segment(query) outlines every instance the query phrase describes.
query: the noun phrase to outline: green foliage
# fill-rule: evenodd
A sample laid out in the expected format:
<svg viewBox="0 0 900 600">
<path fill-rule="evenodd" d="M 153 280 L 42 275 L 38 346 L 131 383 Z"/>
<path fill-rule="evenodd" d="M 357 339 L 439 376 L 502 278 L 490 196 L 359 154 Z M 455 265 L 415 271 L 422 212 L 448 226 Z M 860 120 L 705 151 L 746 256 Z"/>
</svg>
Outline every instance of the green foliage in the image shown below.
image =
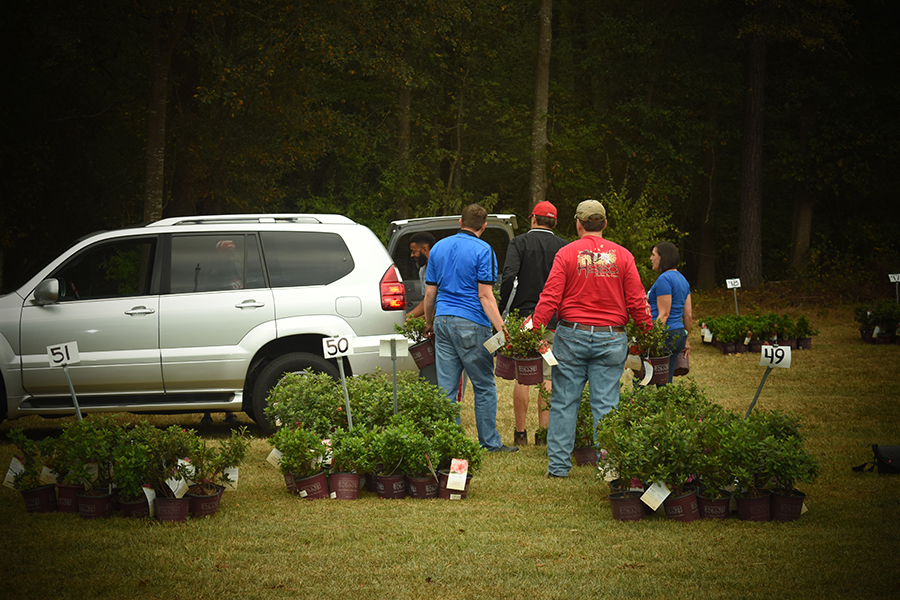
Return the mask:
<svg viewBox="0 0 900 600">
<path fill-rule="evenodd" d="M 375 448 L 381 468 L 379 474 L 388 475 L 403 473 L 415 477 L 424 477 L 432 472 L 433 466 L 431 459 L 433 454 L 432 443 L 412 420 L 403 415 L 396 415 L 376 438 Z"/>
<path fill-rule="evenodd" d="M 314 431 L 301 427 L 282 427 L 269 440 L 270 444 L 282 453 L 280 468 L 284 474 L 291 473 L 296 478 L 310 477 L 322 471 L 322 461 L 328 449 L 318 434 Z"/>
<path fill-rule="evenodd" d="M 267 407 L 264 409 L 270 423 L 280 423 L 282 427 L 303 428 L 316 432 L 322 438 L 327 438 L 334 427 L 347 427 L 347 420 L 341 388 L 328 374 L 307 371 L 302 373 L 287 373 L 270 392 Z"/>
<path fill-rule="evenodd" d="M 331 434 L 332 472 L 354 472 L 359 474 L 372 473 L 378 460 L 376 452 L 376 445 L 377 431 L 356 427 L 351 432 L 339 427 Z"/>
<path fill-rule="evenodd" d="M 194 444 L 189 455 L 189 459 L 194 472 L 191 478 L 199 489 L 200 495 L 209 495 L 217 492 L 216 482 L 228 483 L 230 479 L 225 471 L 227 468 L 239 466 L 246 456 L 250 441 L 246 434 L 246 426 L 237 430 L 232 430 L 230 437 L 214 442 L 208 442 L 199 437 L 195 438 Z"/>
<path fill-rule="evenodd" d="M 79 471 L 89 464 L 96 465 L 96 477 L 88 476 L 82 470 L 82 479 L 86 491 L 96 490 L 108 494 L 114 481 L 114 467 L 124 445 L 124 437 L 122 431 L 109 415 L 95 414 L 87 418 L 67 424 L 57 444 L 57 448 L 64 452 L 72 471 Z"/>
<path fill-rule="evenodd" d="M 469 437 L 461 427 L 455 423 L 441 422 L 436 425 L 432 439 L 432 449 L 436 457 L 431 460 L 433 465 L 437 462 L 436 470 L 446 470 L 450 468 L 452 459 L 456 458 L 468 460 L 468 474 L 473 475 L 480 469 L 485 451 L 479 445 L 477 441 Z"/>
<path fill-rule="evenodd" d="M 168 484 L 167 480 L 187 480 L 190 475 L 190 470 L 187 464 L 179 461 L 188 458 L 196 443 L 196 436 L 192 430 L 185 430 L 175 424 L 165 429 L 148 432 L 150 438 L 149 443 L 152 453 L 150 467 L 146 476 L 146 483 L 155 490 L 158 496 L 173 497 L 175 493 Z"/>
<path fill-rule="evenodd" d="M 27 437 L 21 428 L 9 430 L 8 437 L 15 447 L 16 455 L 23 467 L 23 471 L 15 475 L 13 482 L 16 489 L 20 491 L 33 489 L 43 485 L 40 478 L 44 466 L 40 445 Z"/>
<path fill-rule="evenodd" d="M 142 489 L 149 476 L 152 467 L 155 454 L 153 444 L 157 436 L 157 430 L 144 420 L 132 428 L 123 432 L 123 443 L 116 461 L 114 473 L 115 481 L 121 499 L 128 501 L 138 500 L 143 497 Z"/>
<path fill-rule="evenodd" d="M 426 323 L 424 316 L 420 317 L 414 317 L 408 314 L 402 325 L 395 323 L 394 328 L 395 332 L 402 335 L 408 339 L 411 345 L 423 342 L 427 339 L 425 335 Z"/>
<path fill-rule="evenodd" d="M 671 351 L 667 343 L 668 335 L 668 326 L 661 320 L 654 321 L 651 327 L 645 331 L 632 319 L 630 319 L 626 326 L 626 333 L 628 337 L 630 347 L 629 351 L 633 354 L 651 357 L 660 357 L 670 355 Z"/>
<path fill-rule="evenodd" d="M 507 316 L 504 322 L 508 333 L 503 351 L 504 355 L 514 358 L 535 358 L 541 356 L 540 351 L 547 343 L 543 340 L 547 330 L 544 325 L 527 329 L 523 327 L 525 319 L 519 316 L 519 309 L 514 309 Z"/>
<path fill-rule="evenodd" d="M 586 384 L 583 390 L 576 420 L 575 439 L 575 448 L 582 447 L 594 447 L 594 435 L 593 418 L 590 401 L 589 384 Z"/>
</svg>

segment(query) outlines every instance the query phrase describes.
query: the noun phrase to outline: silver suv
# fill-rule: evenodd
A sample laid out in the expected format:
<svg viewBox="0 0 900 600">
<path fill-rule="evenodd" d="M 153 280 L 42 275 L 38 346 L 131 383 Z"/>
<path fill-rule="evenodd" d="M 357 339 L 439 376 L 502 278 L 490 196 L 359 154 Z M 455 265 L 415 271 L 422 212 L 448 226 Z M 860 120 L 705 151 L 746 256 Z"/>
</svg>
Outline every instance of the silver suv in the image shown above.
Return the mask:
<svg viewBox="0 0 900 600">
<path fill-rule="evenodd" d="M 0 297 L 1 417 L 12 419 L 28 415 L 63 415 L 75 412 L 65 370 L 51 366 L 50 348 L 76 341 L 80 362 L 67 367 L 80 406 L 84 412 L 121 411 L 144 413 L 246 411 L 268 432 L 270 428 L 264 413 L 268 392 L 284 373 L 308 369 L 338 377 L 337 358 L 325 359 L 323 337 L 346 337 L 353 340 L 353 354 L 342 358 L 345 375 L 392 369 L 390 358 L 379 358 L 379 339 L 394 334 L 393 325 L 404 321 L 406 302 L 401 276 L 381 242 L 369 229 L 339 215 L 282 214 L 201 216 L 165 219 L 146 226 L 96 234 L 79 241 L 14 292 Z M 399 360 L 398 369 L 416 369 L 409 357 Z"/>
</svg>

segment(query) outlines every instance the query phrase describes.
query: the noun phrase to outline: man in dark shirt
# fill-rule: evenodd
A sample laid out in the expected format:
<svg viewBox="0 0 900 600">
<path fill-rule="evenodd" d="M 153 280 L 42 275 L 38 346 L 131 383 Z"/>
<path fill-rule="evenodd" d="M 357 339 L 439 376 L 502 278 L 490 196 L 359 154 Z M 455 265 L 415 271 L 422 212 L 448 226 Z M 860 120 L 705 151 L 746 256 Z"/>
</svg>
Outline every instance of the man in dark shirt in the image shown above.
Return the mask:
<svg viewBox="0 0 900 600">
<path fill-rule="evenodd" d="M 547 201 L 542 201 L 535 206 L 531 216 L 531 230 L 510 240 L 501 278 L 501 307 L 504 311 L 518 309 L 520 317 L 526 317 L 533 313 L 551 268 L 557 251 L 569 242 L 551 232 L 557 223 L 558 214 L 555 206 Z M 514 444 L 527 445 L 526 419 L 528 410 L 530 387 L 516 382 L 513 394 L 515 425 Z M 547 429 L 549 416 L 539 391 L 538 396 L 538 426 Z M 545 360 L 542 386 L 548 395 L 552 389 L 550 367 Z M 551 330 L 545 339 L 552 343 L 553 335 Z M 538 433 L 535 433 L 535 443 L 539 443 Z M 549 327 L 555 329 L 555 321 Z"/>
</svg>

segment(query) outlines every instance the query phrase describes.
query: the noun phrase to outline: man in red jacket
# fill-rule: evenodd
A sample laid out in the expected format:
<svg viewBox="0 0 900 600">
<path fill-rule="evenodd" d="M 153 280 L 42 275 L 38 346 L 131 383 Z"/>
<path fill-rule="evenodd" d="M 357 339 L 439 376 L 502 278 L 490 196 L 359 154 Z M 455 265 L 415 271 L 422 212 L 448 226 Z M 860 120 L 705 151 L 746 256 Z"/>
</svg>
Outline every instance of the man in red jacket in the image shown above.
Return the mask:
<svg viewBox="0 0 900 600">
<path fill-rule="evenodd" d="M 585 383 L 590 383 L 590 398 L 594 427 L 601 417 L 618 405 L 619 385 L 627 353 L 625 326 L 630 316 L 644 329 L 652 325 L 649 307 L 633 256 L 628 250 L 601 237 L 607 223 L 605 208 L 597 200 L 584 200 L 576 208 L 576 230 L 580 239 L 567 245 L 558 251 L 533 316 L 534 326 L 547 325 L 555 312 L 559 320 L 555 336 L 553 352 L 559 364 L 552 368 L 552 388 L 547 445 L 548 453 L 548 477 L 566 477 L 570 468 L 578 409 Z"/>
</svg>

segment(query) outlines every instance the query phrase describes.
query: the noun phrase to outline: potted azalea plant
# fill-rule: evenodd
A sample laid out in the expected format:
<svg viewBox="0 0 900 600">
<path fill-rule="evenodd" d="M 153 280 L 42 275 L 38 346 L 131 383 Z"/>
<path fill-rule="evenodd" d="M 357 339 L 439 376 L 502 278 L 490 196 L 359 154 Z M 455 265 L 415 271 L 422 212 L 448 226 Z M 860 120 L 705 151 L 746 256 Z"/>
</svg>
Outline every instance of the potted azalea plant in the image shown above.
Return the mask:
<svg viewBox="0 0 900 600">
<path fill-rule="evenodd" d="M 63 437 L 68 447 L 66 451 L 74 465 L 84 465 L 89 473 L 88 477 L 83 477 L 84 491 L 78 495 L 78 511 L 83 518 L 107 518 L 111 515 L 113 504 L 114 465 L 121 451 L 124 442 L 123 431 L 108 415 L 98 414 L 66 425 Z"/>
<path fill-rule="evenodd" d="M 118 491 L 120 507 L 124 516 L 132 518 L 143 518 L 149 516 L 149 504 L 144 490 L 152 464 L 153 458 L 152 444 L 156 436 L 157 430 L 144 420 L 134 427 L 124 432 L 122 445 L 115 464 L 114 479 Z"/>
<path fill-rule="evenodd" d="M 45 465 L 39 444 L 26 436 L 23 429 L 12 429 L 8 436 L 16 450 L 15 460 L 19 462 L 18 469 L 14 470 L 13 486 L 22 496 L 27 512 L 55 512 L 57 508 L 57 502 L 55 484 L 44 482 L 41 477 Z"/>
<path fill-rule="evenodd" d="M 628 411 L 621 406 L 614 409 L 599 419 L 596 429 L 596 440 L 600 450 L 600 456 L 598 460 L 599 477 L 609 484 L 610 493 L 608 497 L 612 507 L 613 518 L 622 521 L 633 521 L 642 519 L 649 511 L 640 497 L 644 490 L 644 481 L 650 473 L 650 465 L 644 450 L 651 443 L 648 429 L 637 422 L 632 421 Z"/>
<path fill-rule="evenodd" d="M 322 463 L 329 449 L 317 432 L 301 427 L 281 427 L 268 441 L 281 452 L 279 466 L 285 478 L 285 482 L 289 490 L 302 497 L 310 500 L 328 497 L 327 477 Z"/>
<path fill-rule="evenodd" d="M 422 369 L 434 363 L 435 359 L 434 340 L 425 334 L 426 326 L 426 321 L 424 317 L 414 317 L 408 314 L 406 319 L 402 325 L 395 323 L 394 326 L 395 332 L 400 334 L 407 338 L 410 344 L 409 351 L 413 357 L 418 367 Z"/>
<path fill-rule="evenodd" d="M 789 436 L 785 438 L 773 438 L 769 446 L 773 492 L 771 503 L 772 519 L 782 521 L 791 521 L 800 517 L 806 494 L 796 489 L 797 483 L 812 483 L 817 477 L 819 470 L 819 463 L 812 454 L 804 448 L 803 438 Z"/>
<path fill-rule="evenodd" d="M 809 319 L 806 315 L 799 316 L 795 323 L 795 333 L 797 340 L 797 348 L 806 350 L 811 349 L 812 341 L 812 337 L 818 335 L 819 331 L 811 326 Z"/>
<path fill-rule="evenodd" d="M 506 342 L 504 351 L 515 361 L 515 378 L 517 382 L 526 385 L 539 385 L 543 380 L 542 352 L 549 346 L 545 338 L 547 330 L 544 325 L 526 328 L 523 321 L 518 318 L 518 311 L 513 311 L 507 318 L 507 332 L 509 337 Z"/>
<path fill-rule="evenodd" d="M 191 515 L 195 517 L 208 516 L 217 512 L 224 486 L 220 483 L 235 483 L 231 477 L 232 469 L 236 469 L 246 456 L 250 441 L 246 436 L 246 427 L 231 431 L 230 437 L 209 444 L 199 437 L 195 438 L 189 457 L 192 483 L 188 494 L 191 499 Z"/>
<path fill-rule="evenodd" d="M 472 478 L 477 473 L 481 466 L 485 450 L 480 447 L 477 441 L 469 437 L 461 426 L 453 422 L 445 422 L 436 423 L 431 441 L 432 451 L 436 455 L 439 484 L 438 497 L 445 499 L 466 499 Z M 454 490 L 447 487 L 454 459 L 461 459 L 467 461 L 467 474 L 463 490 Z"/>
<path fill-rule="evenodd" d="M 147 473 L 146 483 L 153 491 L 154 510 L 158 519 L 167 522 L 183 522 L 189 514 L 190 500 L 186 495 L 189 488 L 188 481 L 193 472 L 186 460 L 195 445 L 196 437 L 192 431 L 183 429 L 175 424 L 163 430 L 155 430 L 150 439 L 151 456 L 150 467 Z"/>
<path fill-rule="evenodd" d="M 647 330 L 643 329 L 631 318 L 626 326 L 626 333 L 630 347 L 629 352 L 645 358 L 653 367 L 653 375 L 649 383 L 654 384 L 664 384 L 668 382 L 668 362 L 671 351 L 668 345 L 668 329 L 665 323 L 660 320 L 654 321 L 651 327 Z M 638 372 L 635 376 L 643 378 L 644 372 Z"/>
<path fill-rule="evenodd" d="M 358 499 L 362 475 L 373 472 L 376 461 L 374 446 L 376 437 L 374 430 L 357 426 L 351 432 L 339 427 L 331 435 L 332 465 L 329 481 L 330 490 L 333 497 L 340 499 Z"/>
</svg>

